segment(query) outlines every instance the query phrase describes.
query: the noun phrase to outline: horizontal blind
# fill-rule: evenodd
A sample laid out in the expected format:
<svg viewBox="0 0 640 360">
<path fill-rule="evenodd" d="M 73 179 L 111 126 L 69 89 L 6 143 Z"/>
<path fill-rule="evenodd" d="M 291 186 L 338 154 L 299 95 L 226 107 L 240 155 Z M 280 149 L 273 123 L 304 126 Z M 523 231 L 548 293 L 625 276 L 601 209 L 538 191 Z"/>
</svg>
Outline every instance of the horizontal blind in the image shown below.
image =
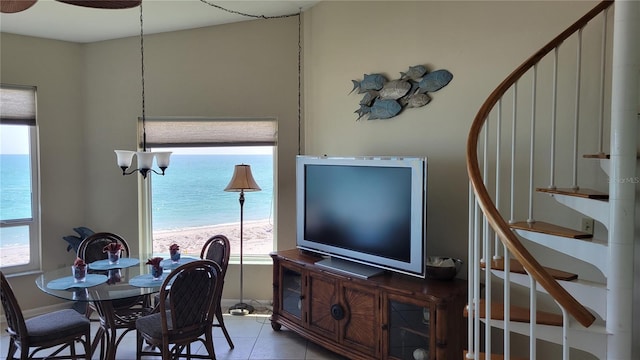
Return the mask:
<svg viewBox="0 0 640 360">
<path fill-rule="evenodd" d="M 140 133 L 139 145 L 143 149 L 143 134 L 146 133 L 146 147 L 151 148 L 174 147 L 205 147 L 228 146 L 274 146 L 277 141 L 277 123 L 275 118 L 216 118 L 194 117 L 155 117 L 146 118 L 143 125 L 142 118 L 139 118 Z"/>
<path fill-rule="evenodd" d="M 0 124 L 13 125 L 25 125 L 36 126 L 36 87 L 32 86 L 24 86 L 0 84 Z"/>
</svg>

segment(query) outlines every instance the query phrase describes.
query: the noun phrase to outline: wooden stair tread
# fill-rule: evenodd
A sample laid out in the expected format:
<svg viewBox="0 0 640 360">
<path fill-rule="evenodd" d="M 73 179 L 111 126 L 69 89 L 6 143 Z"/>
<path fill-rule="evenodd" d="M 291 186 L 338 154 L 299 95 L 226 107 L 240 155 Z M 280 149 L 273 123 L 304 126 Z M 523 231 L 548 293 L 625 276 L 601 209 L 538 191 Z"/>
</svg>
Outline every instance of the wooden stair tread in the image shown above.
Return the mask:
<svg viewBox="0 0 640 360">
<path fill-rule="evenodd" d="M 579 231 L 544 222 L 538 222 L 538 221 L 531 223 L 524 221 L 520 222 L 516 222 L 509 225 L 512 229 L 516 229 L 529 231 L 570 238 L 577 239 L 589 239 L 593 237 L 592 234 Z"/>
<path fill-rule="evenodd" d="M 505 359 L 503 354 L 491 354 L 489 358 L 491 360 L 501 360 Z M 475 359 L 478 360 L 485 360 L 486 358 L 486 354 L 481 352 L 477 353 Z M 510 359 L 515 360 L 525 360 L 528 358 L 525 358 L 510 356 Z M 463 359 L 467 359 L 468 350 L 464 350 L 463 353 Z"/>
<path fill-rule="evenodd" d="M 567 281 L 576 280 L 579 275 L 571 273 L 543 266 L 543 267 L 554 279 L 558 280 Z M 510 259 L 510 272 L 522 274 L 527 274 L 524 268 L 520 262 L 514 259 Z M 491 269 L 497 270 L 504 271 L 504 259 L 495 259 L 491 261 Z M 485 268 L 485 263 L 481 263 L 481 267 Z"/>
<path fill-rule="evenodd" d="M 565 195 L 598 200 L 609 200 L 609 195 L 606 193 L 591 189 L 579 188 L 581 189 L 563 188 L 557 188 L 553 189 L 547 188 L 536 188 L 536 191 L 541 192 L 553 194 Z"/>
<path fill-rule="evenodd" d="M 536 323 L 540 325 L 562 326 L 563 322 L 562 315 L 541 311 L 536 311 Z M 526 323 L 530 322 L 529 309 L 522 307 L 512 305 L 510 309 L 510 317 L 511 321 Z M 491 319 L 504 321 L 504 304 L 500 303 L 491 303 Z M 480 308 L 480 318 L 485 318 L 485 304 L 484 299 L 481 299 L 479 304 Z M 468 307 L 465 307 L 464 316 L 468 317 Z"/>
<path fill-rule="evenodd" d="M 601 153 L 598 153 L 594 154 L 585 154 L 584 153 L 583 158 L 594 159 L 610 159 L 610 154 Z"/>
</svg>

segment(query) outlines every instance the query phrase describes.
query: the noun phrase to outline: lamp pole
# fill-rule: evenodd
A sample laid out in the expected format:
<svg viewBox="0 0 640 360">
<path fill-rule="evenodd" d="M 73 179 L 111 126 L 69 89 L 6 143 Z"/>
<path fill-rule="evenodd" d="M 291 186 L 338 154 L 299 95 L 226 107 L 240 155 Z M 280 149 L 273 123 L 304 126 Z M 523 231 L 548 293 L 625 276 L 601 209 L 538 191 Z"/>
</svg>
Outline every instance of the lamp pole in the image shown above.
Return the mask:
<svg viewBox="0 0 640 360">
<path fill-rule="evenodd" d="M 244 194 L 245 191 L 260 191 L 261 189 L 257 184 L 252 176 L 250 166 L 248 165 L 243 164 L 235 166 L 233 177 L 224 191 L 240 192 L 239 198 L 240 208 L 240 302 L 229 309 L 229 312 L 233 315 L 246 315 L 254 312 L 254 308 L 250 305 L 244 303 L 243 288 L 243 208 L 245 199 Z"/>
</svg>

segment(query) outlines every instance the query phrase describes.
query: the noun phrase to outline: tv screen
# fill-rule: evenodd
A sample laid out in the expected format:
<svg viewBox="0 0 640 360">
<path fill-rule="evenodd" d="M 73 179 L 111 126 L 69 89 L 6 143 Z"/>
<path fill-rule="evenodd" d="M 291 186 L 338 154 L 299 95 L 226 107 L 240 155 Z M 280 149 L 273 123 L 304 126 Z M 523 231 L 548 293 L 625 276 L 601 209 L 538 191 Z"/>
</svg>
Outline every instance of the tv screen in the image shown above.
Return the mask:
<svg viewBox="0 0 640 360">
<path fill-rule="evenodd" d="M 299 248 L 331 256 L 328 260 L 327 266 L 342 266 L 338 259 L 348 260 L 355 263 L 376 267 L 370 274 L 358 274 L 363 277 L 376 275 L 382 268 L 424 277 L 426 206 L 426 158 L 335 158 L 299 156 L 297 160 L 297 244 Z"/>
</svg>

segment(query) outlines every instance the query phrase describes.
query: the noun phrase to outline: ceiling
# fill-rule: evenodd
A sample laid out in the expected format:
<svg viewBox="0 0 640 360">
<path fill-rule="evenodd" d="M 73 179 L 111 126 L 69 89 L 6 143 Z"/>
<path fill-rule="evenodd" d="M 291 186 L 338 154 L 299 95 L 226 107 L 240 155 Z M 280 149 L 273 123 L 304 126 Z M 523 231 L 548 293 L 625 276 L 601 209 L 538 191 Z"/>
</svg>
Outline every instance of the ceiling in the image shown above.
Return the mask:
<svg viewBox="0 0 640 360">
<path fill-rule="evenodd" d="M 99 41 L 140 35 L 140 8 L 114 10 L 88 8 L 66 4 L 52 0 L 38 0 L 31 8 L 18 13 L 0 14 L 0 31 L 10 33 L 82 43 Z M 196 28 L 256 19 L 216 8 L 211 3 L 231 11 L 260 16 L 275 16 L 298 13 L 311 7 L 320 0 L 239 0 L 229 1 L 201 0 L 142 0 L 144 33 L 149 34 Z"/>
</svg>

